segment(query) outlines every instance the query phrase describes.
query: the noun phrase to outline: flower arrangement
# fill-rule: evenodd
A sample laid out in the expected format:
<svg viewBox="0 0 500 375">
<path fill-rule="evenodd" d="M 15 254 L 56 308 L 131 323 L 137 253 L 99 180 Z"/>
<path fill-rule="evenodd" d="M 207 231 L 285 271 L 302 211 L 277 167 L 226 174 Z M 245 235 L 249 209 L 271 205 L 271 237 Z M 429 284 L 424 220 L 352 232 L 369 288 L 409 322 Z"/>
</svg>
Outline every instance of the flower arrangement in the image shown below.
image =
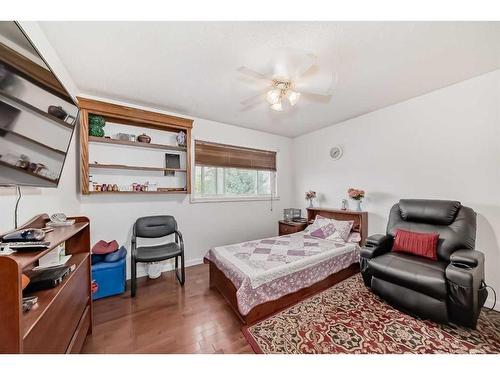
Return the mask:
<svg viewBox="0 0 500 375">
<path fill-rule="evenodd" d="M 359 189 L 349 188 L 347 192 L 350 198 L 356 200 L 361 200 L 365 197 L 365 193 L 364 190 Z"/>
<path fill-rule="evenodd" d="M 314 191 L 307 191 L 305 194 L 305 198 L 306 200 L 310 200 L 316 198 L 316 192 Z"/>
<path fill-rule="evenodd" d="M 309 200 L 309 208 L 313 208 L 313 199 L 316 198 L 316 192 L 311 190 L 305 193 L 305 199 L 308 200 Z"/>
</svg>

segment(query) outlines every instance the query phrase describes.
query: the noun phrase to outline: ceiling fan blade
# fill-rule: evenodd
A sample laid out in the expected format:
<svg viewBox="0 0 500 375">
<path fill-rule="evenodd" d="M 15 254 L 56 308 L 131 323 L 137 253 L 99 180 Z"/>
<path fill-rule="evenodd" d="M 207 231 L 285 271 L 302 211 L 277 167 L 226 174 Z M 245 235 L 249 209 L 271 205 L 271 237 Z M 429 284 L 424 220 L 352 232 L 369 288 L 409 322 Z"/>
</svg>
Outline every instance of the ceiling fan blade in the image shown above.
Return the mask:
<svg viewBox="0 0 500 375">
<path fill-rule="evenodd" d="M 256 71 L 245 66 L 241 66 L 236 70 L 243 74 L 250 77 L 260 80 L 272 81 L 272 78 L 268 77 L 265 75 Z"/>
<path fill-rule="evenodd" d="M 305 71 L 300 75 L 299 79 L 306 79 L 318 73 L 320 69 L 318 65 L 314 64 L 313 64 Z"/>
<path fill-rule="evenodd" d="M 258 107 L 260 107 L 265 104 L 267 104 L 268 103 L 263 100 L 260 100 L 253 102 L 246 105 L 243 105 L 240 109 L 241 112 L 249 111 Z"/>
<path fill-rule="evenodd" d="M 271 87 L 268 87 L 264 90 L 263 90 L 257 94 L 247 98 L 241 101 L 241 105 L 248 105 L 254 103 L 254 102 L 265 101 L 265 95 L 270 88 Z"/>
<path fill-rule="evenodd" d="M 294 85 L 295 90 L 302 93 L 305 92 L 313 94 L 322 95 L 332 95 L 334 87 L 337 81 L 335 75 L 332 73 L 328 73 L 326 74 L 317 74 L 304 76 L 297 80 Z"/>
<path fill-rule="evenodd" d="M 317 57 L 302 50 L 290 48 L 282 48 L 277 50 L 272 54 L 270 63 L 274 68 L 273 78 L 289 79 L 293 80 L 308 71 L 313 64 L 316 58 Z"/>
<path fill-rule="evenodd" d="M 325 95 L 313 93 L 302 91 L 301 94 L 301 98 L 305 98 L 306 100 L 310 100 L 315 102 L 326 103 L 330 102 L 332 96 L 331 94 L 327 95 Z"/>
</svg>

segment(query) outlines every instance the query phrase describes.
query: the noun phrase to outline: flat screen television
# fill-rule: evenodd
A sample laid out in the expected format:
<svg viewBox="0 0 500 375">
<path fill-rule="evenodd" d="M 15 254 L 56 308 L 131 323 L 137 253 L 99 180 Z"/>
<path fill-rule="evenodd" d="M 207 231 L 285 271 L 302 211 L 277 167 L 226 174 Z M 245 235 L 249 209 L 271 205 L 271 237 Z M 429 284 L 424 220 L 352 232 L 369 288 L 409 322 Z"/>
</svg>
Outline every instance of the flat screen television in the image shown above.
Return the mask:
<svg viewBox="0 0 500 375">
<path fill-rule="evenodd" d="M 78 109 L 73 100 L 16 22 L 0 21 L 0 186 L 20 186 L 57 187 L 62 173 L 68 150 L 78 118 Z"/>
</svg>

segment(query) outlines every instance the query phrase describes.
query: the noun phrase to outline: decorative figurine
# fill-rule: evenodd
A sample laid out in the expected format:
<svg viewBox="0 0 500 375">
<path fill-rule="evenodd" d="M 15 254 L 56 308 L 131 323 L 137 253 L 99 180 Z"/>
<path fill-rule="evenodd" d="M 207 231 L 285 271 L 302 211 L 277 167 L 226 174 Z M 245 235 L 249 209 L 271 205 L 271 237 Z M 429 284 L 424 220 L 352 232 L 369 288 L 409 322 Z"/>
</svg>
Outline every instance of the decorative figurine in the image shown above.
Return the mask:
<svg viewBox="0 0 500 375">
<path fill-rule="evenodd" d="M 186 147 L 186 134 L 182 131 L 180 131 L 176 137 L 176 139 L 178 146 L 182 147 Z"/>
<path fill-rule="evenodd" d="M 348 207 L 348 203 L 347 199 L 342 199 L 341 210 L 347 210 Z"/>
<path fill-rule="evenodd" d="M 151 137 L 144 133 L 143 134 L 138 136 L 137 139 L 138 142 L 145 143 L 150 143 L 151 141 Z"/>
</svg>

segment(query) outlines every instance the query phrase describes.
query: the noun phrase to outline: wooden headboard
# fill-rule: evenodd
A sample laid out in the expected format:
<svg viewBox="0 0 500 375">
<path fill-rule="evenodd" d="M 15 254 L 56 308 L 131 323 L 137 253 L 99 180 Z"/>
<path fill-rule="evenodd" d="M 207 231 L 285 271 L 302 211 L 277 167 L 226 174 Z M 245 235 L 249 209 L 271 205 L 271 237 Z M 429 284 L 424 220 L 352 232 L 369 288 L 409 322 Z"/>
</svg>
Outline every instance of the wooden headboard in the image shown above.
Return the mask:
<svg viewBox="0 0 500 375">
<path fill-rule="evenodd" d="M 361 237 L 361 245 L 364 245 L 366 239 L 368 234 L 368 213 L 364 212 L 345 210 L 322 208 L 313 208 L 307 208 L 307 219 L 309 224 L 319 215 L 324 217 L 342 221 L 354 221 L 353 229 L 352 230 L 360 233 Z"/>
</svg>

